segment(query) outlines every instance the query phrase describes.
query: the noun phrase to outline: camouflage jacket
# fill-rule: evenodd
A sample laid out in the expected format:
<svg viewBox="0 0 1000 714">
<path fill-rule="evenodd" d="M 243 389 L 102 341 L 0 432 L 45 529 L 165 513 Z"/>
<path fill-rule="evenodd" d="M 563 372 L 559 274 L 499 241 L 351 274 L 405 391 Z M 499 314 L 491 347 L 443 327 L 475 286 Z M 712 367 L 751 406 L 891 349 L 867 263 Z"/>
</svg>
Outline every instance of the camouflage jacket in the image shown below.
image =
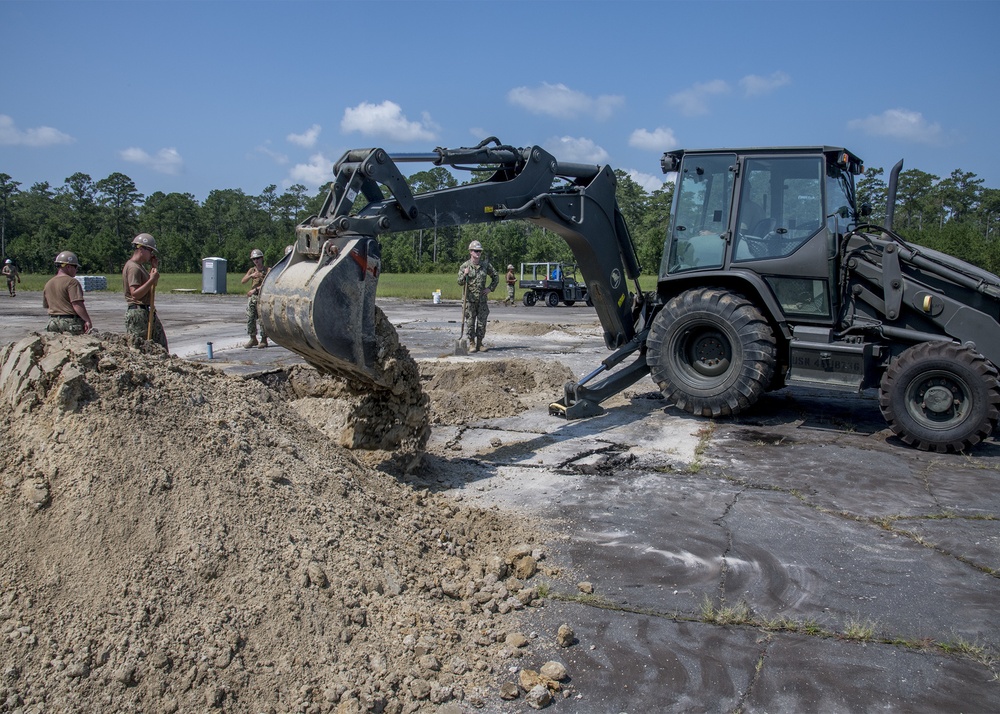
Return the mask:
<svg viewBox="0 0 1000 714">
<path fill-rule="evenodd" d="M 486 258 L 482 258 L 478 266 L 474 265 L 470 259 L 461 265 L 458 272 L 458 285 L 467 285 L 467 294 L 470 298 L 477 297 L 482 294 L 483 290 L 487 290 L 491 292 L 496 289 L 499 282 L 499 275 Z M 469 271 L 468 276 L 463 274 L 467 267 Z M 487 277 L 491 279 L 487 288 Z"/>
</svg>

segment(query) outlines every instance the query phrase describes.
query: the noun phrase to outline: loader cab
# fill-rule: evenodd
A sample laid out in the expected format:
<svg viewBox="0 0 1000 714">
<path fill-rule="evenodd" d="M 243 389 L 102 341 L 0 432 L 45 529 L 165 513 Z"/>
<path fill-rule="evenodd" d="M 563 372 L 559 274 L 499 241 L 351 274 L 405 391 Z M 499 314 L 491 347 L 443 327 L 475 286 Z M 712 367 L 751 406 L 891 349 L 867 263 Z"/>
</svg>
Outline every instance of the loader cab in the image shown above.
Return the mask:
<svg viewBox="0 0 1000 714">
<path fill-rule="evenodd" d="M 857 223 L 853 176 L 861 171 L 861 161 L 845 150 L 826 147 L 702 151 L 675 151 L 664 155 L 663 170 L 677 172 L 673 210 L 660 274 L 661 292 L 669 292 L 672 282 L 682 286 L 703 273 L 721 274 L 718 279 L 744 280 L 760 291 L 769 292 L 787 318 L 800 322 L 831 324 L 836 313 L 835 299 L 837 258 L 841 236 Z"/>
</svg>

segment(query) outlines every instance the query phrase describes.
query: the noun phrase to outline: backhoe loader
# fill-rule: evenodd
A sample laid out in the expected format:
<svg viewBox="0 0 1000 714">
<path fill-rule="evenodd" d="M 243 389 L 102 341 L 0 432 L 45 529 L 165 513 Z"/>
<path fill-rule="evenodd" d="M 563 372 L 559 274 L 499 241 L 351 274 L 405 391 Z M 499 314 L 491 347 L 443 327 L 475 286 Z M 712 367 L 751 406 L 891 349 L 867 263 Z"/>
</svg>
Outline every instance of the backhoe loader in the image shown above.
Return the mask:
<svg viewBox="0 0 1000 714">
<path fill-rule="evenodd" d="M 901 440 L 923 450 L 964 451 L 990 435 L 997 422 L 1000 402 L 1000 278 L 958 259 L 908 243 L 892 230 L 892 210 L 901 162 L 892 170 L 885 226 L 864 223 L 871 209 L 856 206 L 854 177 L 864 172 L 861 160 L 847 149 L 830 146 L 668 151 L 661 158 L 661 170 L 677 179 L 656 292 L 641 291 L 636 250 L 615 198 L 615 176 L 611 167 L 561 162 L 540 147 L 515 148 L 492 137 L 473 147 L 391 155 L 381 148 L 348 150 L 334 166 L 335 177 L 321 212 L 298 225 L 294 246 L 265 280 L 259 309 L 268 335 L 321 370 L 365 383 L 372 389 L 392 389 L 381 367 L 375 335 L 375 294 L 380 268 L 379 236 L 388 232 L 523 219 L 553 231 L 567 242 L 584 279 L 611 354 L 579 382 L 568 383 L 549 413 L 570 419 L 597 415 L 603 401 L 648 375 L 672 404 L 688 413 L 713 418 L 739 415 L 753 406 L 764 392 L 787 386 L 852 391 L 879 389 L 879 406 L 890 427 Z M 409 161 L 491 173 L 487 180 L 414 195 L 398 167 Z"/>
</svg>

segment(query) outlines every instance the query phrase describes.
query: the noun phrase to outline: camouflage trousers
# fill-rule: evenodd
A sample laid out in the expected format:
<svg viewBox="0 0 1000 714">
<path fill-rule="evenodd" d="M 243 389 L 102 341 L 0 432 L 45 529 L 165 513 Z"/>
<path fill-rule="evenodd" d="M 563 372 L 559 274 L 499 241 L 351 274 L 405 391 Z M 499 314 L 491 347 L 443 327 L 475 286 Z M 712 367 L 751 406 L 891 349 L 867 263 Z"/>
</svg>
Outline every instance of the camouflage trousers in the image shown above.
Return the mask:
<svg viewBox="0 0 1000 714">
<path fill-rule="evenodd" d="M 246 310 L 247 329 L 248 334 L 254 338 L 257 334 L 257 324 L 259 317 L 258 309 L 259 295 L 255 294 L 249 297 Z M 266 339 L 266 335 L 262 323 L 260 329 L 261 340 Z"/>
<path fill-rule="evenodd" d="M 466 308 L 465 317 L 467 334 L 470 341 L 477 339 L 481 340 L 485 337 L 487 321 L 489 312 L 488 300 L 484 297 L 479 300 L 475 301 L 470 300 L 466 302 Z"/>
<path fill-rule="evenodd" d="M 512 284 L 507 284 L 507 302 L 511 305 L 513 305 L 515 300 L 515 286 Z"/>
<path fill-rule="evenodd" d="M 84 334 L 84 323 L 83 319 L 77 316 L 50 316 L 48 324 L 45 331 L 57 333 Z"/>
<path fill-rule="evenodd" d="M 125 325 L 126 333 L 132 335 L 146 339 L 148 329 L 149 311 L 145 309 L 127 309 L 125 316 Z M 158 316 L 154 314 L 154 321 L 152 335 L 152 340 L 164 347 L 164 349 L 169 349 L 163 328 Z"/>
</svg>

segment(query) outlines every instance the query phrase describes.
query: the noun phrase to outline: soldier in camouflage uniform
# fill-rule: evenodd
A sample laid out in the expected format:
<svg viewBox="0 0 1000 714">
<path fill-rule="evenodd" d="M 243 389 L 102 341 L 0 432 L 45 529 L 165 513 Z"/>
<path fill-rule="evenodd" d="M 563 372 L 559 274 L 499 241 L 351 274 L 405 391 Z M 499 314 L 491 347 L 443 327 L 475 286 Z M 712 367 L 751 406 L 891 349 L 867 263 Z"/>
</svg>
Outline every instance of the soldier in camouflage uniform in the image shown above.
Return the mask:
<svg viewBox="0 0 1000 714">
<path fill-rule="evenodd" d="M 244 347 L 249 348 L 257 346 L 264 348 L 268 347 L 268 340 L 262 324 L 260 330 L 261 336 L 259 344 L 257 336 L 258 306 L 260 291 L 265 278 L 271 269 L 263 265 L 263 252 L 255 248 L 251 253 L 252 265 L 242 279 L 242 284 L 252 281 L 251 289 L 247 292 L 248 302 L 246 310 L 247 324 L 247 329 L 250 339 Z"/>
<path fill-rule="evenodd" d="M 20 284 L 21 278 L 18 269 L 11 259 L 6 259 L 1 273 L 6 277 L 8 289 L 10 297 L 16 296 L 16 288 L 15 281 Z"/>
<path fill-rule="evenodd" d="M 488 294 L 497 288 L 499 277 L 497 272 L 486 258 L 482 258 L 482 246 L 479 241 L 472 241 L 469 246 L 470 258 L 459 267 L 458 284 L 465 287 L 465 319 L 467 326 L 469 341 L 473 352 L 486 351 L 482 343 L 485 336 L 487 320 L 489 314 Z M 487 288 L 487 277 L 491 282 Z"/>
<path fill-rule="evenodd" d="M 507 297 L 505 304 L 512 306 L 515 304 L 515 291 L 516 277 L 513 264 L 509 264 L 507 267 L 506 277 Z"/>
<path fill-rule="evenodd" d="M 140 233 L 133 240 L 134 252 L 122 267 L 123 290 L 127 305 L 125 320 L 126 333 L 146 340 L 150 323 L 152 323 L 152 340 L 168 350 L 167 339 L 153 302 L 153 297 L 159 278 L 157 250 L 154 237 L 147 233 Z M 148 262 L 151 269 L 147 272 L 143 265 Z"/>
<path fill-rule="evenodd" d="M 45 331 L 59 333 L 82 334 L 93 329 L 92 321 L 84 304 L 84 294 L 81 284 L 75 278 L 79 265 L 76 254 L 70 251 L 62 251 L 55 257 L 55 264 L 59 266 L 56 275 L 47 282 L 43 289 L 43 305 L 49 316 L 49 322 Z"/>
</svg>

